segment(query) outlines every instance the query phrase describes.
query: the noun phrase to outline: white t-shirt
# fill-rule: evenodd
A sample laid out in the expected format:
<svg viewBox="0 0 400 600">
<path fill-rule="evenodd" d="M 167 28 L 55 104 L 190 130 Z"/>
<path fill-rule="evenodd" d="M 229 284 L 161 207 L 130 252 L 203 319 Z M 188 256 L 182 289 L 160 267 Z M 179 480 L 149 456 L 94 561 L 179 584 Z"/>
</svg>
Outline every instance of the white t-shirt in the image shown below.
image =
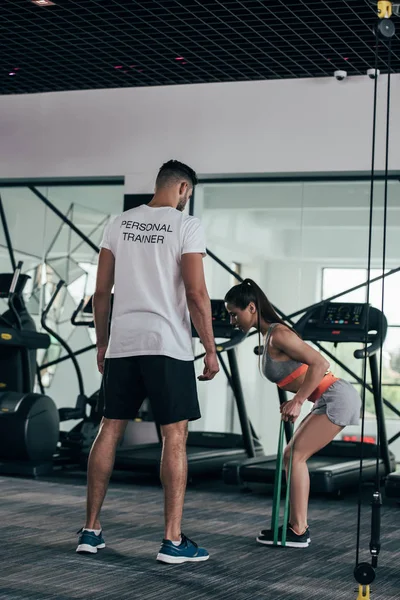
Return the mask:
<svg viewBox="0 0 400 600">
<path fill-rule="evenodd" d="M 200 220 L 169 207 L 151 207 L 146 204 L 125 212 L 114 219 L 106 226 L 101 246 L 111 251 L 115 258 L 115 273 L 114 298 L 110 337 L 106 357 L 111 358 L 145 355 L 163 355 L 182 360 L 193 360 L 191 325 L 184 285 L 181 273 L 181 255 L 187 253 L 206 253 L 204 232 Z"/>
</svg>

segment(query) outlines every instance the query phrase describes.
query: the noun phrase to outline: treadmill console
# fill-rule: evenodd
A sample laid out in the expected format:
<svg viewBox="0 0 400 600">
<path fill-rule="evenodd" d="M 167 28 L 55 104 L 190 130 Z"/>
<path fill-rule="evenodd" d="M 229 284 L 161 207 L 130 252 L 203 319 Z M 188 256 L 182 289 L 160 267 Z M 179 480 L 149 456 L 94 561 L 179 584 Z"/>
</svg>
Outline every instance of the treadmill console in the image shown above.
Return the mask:
<svg viewBox="0 0 400 600">
<path fill-rule="evenodd" d="M 216 338 L 224 338 L 229 339 L 233 338 L 238 331 L 234 326 L 230 324 L 230 316 L 225 306 L 225 302 L 222 300 L 213 300 L 212 298 L 211 302 L 212 320 L 214 336 Z M 192 333 L 193 337 L 199 337 L 195 329 L 192 324 Z"/>
<path fill-rule="evenodd" d="M 387 322 L 385 316 L 376 308 L 360 303 L 328 302 L 311 308 L 296 324 L 294 328 L 302 337 L 305 341 L 348 342 L 365 344 L 366 339 L 368 319 L 368 343 L 372 343 L 378 347 L 385 340 L 387 329 Z"/>
<path fill-rule="evenodd" d="M 230 317 L 225 306 L 225 302 L 222 300 L 211 300 L 212 317 L 213 323 L 224 325 L 228 324 L 232 328 L 230 324 Z"/>
<path fill-rule="evenodd" d="M 319 326 L 323 327 L 339 329 L 359 329 L 364 330 L 366 323 L 367 310 L 365 304 L 349 303 L 328 303 L 322 307 Z"/>
</svg>

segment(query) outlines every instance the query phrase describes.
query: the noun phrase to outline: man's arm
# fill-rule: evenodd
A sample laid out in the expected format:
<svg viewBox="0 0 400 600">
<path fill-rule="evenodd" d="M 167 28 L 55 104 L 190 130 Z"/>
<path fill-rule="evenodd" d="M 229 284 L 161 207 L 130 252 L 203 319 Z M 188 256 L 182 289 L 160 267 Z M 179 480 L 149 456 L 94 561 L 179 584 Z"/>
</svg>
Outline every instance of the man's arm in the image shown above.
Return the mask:
<svg viewBox="0 0 400 600">
<path fill-rule="evenodd" d="M 187 253 L 182 255 L 181 260 L 181 270 L 186 292 L 187 301 L 190 314 L 195 328 L 206 351 L 205 368 L 202 379 L 212 379 L 219 370 L 212 324 L 212 317 L 210 300 L 206 286 L 203 267 L 203 258 L 201 253 Z"/>
<path fill-rule="evenodd" d="M 115 261 L 113 253 L 109 249 L 102 248 L 100 252 L 97 272 L 96 287 L 93 299 L 93 312 L 96 334 L 96 341 L 98 352 L 98 366 L 101 373 L 103 372 L 104 357 L 108 343 L 110 308 L 111 291 L 114 284 L 114 271 Z"/>
</svg>

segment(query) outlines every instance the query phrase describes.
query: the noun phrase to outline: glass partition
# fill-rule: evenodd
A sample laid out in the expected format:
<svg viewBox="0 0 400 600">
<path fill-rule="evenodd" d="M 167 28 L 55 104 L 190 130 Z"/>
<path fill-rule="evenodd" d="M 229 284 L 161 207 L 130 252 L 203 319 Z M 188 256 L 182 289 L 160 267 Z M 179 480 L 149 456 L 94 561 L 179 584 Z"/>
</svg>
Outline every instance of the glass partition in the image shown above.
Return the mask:
<svg viewBox="0 0 400 600">
<path fill-rule="evenodd" d="M 208 248 L 228 265 L 239 264 L 242 277 L 252 277 L 263 289 L 273 304 L 287 315 L 366 281 L 369 223 L 370 185 L 368 181 L 332 181 L 233 183 L 204 183 L 196 193 L 195 212 L 205 224 Z M 268 451 L 275 452 L 276 428 L 279 422 L 278 399 L 276 388 L 261 378 L 253 349 L 257 342 L 257 336 L 251 336 L 238 347 L 239 366 L 250 416 Z M 383 396 L 400 410 L 400 328 L 400 309 L 397 301 L 400 275 L 393 275 L 385 280 L 385 314 L 390 324 L 383 352 Z M 386 270 L 400 267 L 400 211 L 399 206 L 400 182 L 390 179 L 388 186 L 387 252 Z M 224 416 L 232 410 L 226 384 L 221 377 L 201 391 L 205 415 L 211 425 L 231 427 L 233 422 Z M 382 274 L 383 209 L 384 183 L 380 181 L 375 183 L 371 273 L 372 277 Z M 208 287 L 211 297 L 222 297 L 232 284 L 232 277 L 208 257 L 205 266 Z M 355 344 L 324 344 L 325 347 L 344 362 L 358 375 L 362 374 L 362 361 L 354 358 Z M 370 285 L 370 303 L 381 309 L 381 281 Z M 366 302 L 366 287 L 339 298 L 351 302 Z M 373 430 L 375 421 L 374 408 L 371 395 L 367 393 L 367 417 Z M 331 360 L 331 367 L 337 376 L 351 377 Z M 387 419 L 395 421 L 393 433 L 399 428 L 399 420 L 386 408 Z M 387 434 L 392 435 L 389 422 Z"/>
<path fill-rule="evenodd" d="M 0 186 L 1 197 L 16 262 L 23 260 L 23 272 L 31 276 L 24 292 L 27 307 L 40 329 L 40 314 L 48 302 L 59 280 L 64 280 L 65 284 L 48 316 L 48 323 L 71 347 L 73 351 L 89 346 L 96 340 L 93 329 L 74 327 L 71 323 L 72 313 L 82 298 L 93 294 L 96 276 L 98 253 L 27 187 L 4 187 Z M 123 211 L 123 188 L 122 184 L 108 185 L 74 185 L 38 187 L 37 192 L 45 197 L 72 223 L 98 247 L 101 240 L 104 228 L 110 217 Z M 75 405 L 78 392 L 77 378 L 72 363 L 68 360 L 42 370 L 42 382 L 46 391 L 54 400 L 58 407 L 70 407 Z M 100 379 L 96 366 L 94 350 L 79 355 L 78 360 L 83 372 L 86 393 L 90 395 L 99 387 Z M 50 362 L 65 354 L 56 339 L 52 338 L 49 350 L 38 352 L 38 364 Z M 0 226 L 0 272 L 8 272 L 12 270 L 4 229 Z M 5 300 L 1 300 L 0 312 L 6 309 Z"/>
</svg>

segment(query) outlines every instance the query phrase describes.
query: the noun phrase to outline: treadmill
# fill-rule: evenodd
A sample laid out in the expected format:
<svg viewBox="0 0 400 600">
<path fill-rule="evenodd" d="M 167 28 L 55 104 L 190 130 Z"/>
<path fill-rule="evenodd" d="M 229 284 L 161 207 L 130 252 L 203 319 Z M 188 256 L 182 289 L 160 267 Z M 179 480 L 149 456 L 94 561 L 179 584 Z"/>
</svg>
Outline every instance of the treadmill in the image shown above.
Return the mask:
<svg viewBox="0 0 400 600">
<path fill-rule="evenodd" d="M 367 354 L 370 369 L 377 424 L 380 431 L 380 454 L 379 467 L 381 476 L 385 477 L 396 469 L 395 458 L 388 446 L 382 400 L 379 390 L 378 364 L 376 354 L 385 340 L 387 329 L 387 320 L 381 311 L 366 304 L 329 302 L 312 308 L 298 321 L 294 328 L 305 341 L 344 343 L 359 343 L 365 345 L 367 314 L 369 308 L 368 325 L 368 346 L 355 351 L 354 356 L 360 360 Z M 361 442 L 356 441 L 334 440 L 307 461 L 310 475 L 310 492 L 339 495 L 344 488 L 352 488 L 358 484 L 359 478 Z M 225 463 L 223 470 L 223 478 L 226 484 L 251 484 L 255 483 L 274 484 L 276 456 Z M 374 481 L 376 470 L 377 446 L 373 443 L 363 443 L 363 466 L 362 477 L 363 481 Z M 278 388 L 280 404 L 287 400 L 286 392 Z M 289 442 L 290 427 L 285 427 L 286 438 Z M 283 485 L 285 485 L 285 474 L 282 470 Z M 257 346 L 255 352 L 259 351 Z"/>
<path fill-rule="evenodd" d="M 233 393 L 241 427 L 241 434 L 234 433 L 203 431 L 189 431 L 187 443 L 188 475 L 220 475 L 224 464 L 229 460 L 242 461 L 248 458 L 263 456 L 263 448 L 248 418 L 239 372 L 236 354 L 236 348 L 247 336 L 230 324 L 230 318 L 223 300 L 211 300 L 214 337 L 217 341 L 216 346 L 219 360 Z M 159 430 L 154 423 L 154 429 L 148 443 L 136 444 L 130 447 L 121 447 L 117 449 L 114 469 L 119 470 L 146 473 L 152 475 L 159 475 L 162 444 Z M 72 322 L 77 325 L 93 326 L 93 322 L 83 321 L 77 321 L 77 311 L 82 307 L 82 303 L 75 313 Z M 92 314 L 92 297 L 83 309 L 83 314 Z M 83 451 L 83 462 L 87 461 L 90 447 Z M 192 325 L 192 337 L 199 337 L 196 331 Z M 223 357 L 224 352 L 228 359 L 228 366 Z M 202 359 L 204 353 L 194 359 Z"/>
<path fill-rule="evenodd" d="M 396 472 L 389 474 L 386 480 L 385 487 L 385 492 L 387 497 L 395 498 L 400 500 L 400 470 L 397 470 Z"/>
</svg>

